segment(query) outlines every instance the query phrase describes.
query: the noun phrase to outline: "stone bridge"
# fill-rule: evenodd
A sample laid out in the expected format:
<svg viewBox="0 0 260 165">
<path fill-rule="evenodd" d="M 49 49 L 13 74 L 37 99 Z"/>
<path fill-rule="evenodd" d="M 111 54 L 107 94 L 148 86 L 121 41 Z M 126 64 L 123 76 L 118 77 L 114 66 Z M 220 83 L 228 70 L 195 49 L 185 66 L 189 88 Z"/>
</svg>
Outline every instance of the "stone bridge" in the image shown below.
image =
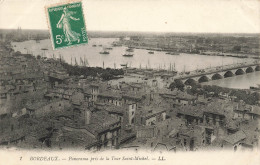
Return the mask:
<svg viewBox="0 0 260 165">
<path fill-rule="evenodd" d="M 260 66 L 259 62 L 251 64 L 241 64 L 238 66 L 229 66 L 224 68 L 222 67 L 217 67 L 212 69 L 208 71 L 203 72 L 191 72 L 190 74 L 176 78 L 174 79 L 180 80 L 185 84 L 187 85 L 195 82 L 198 83 L 206 82 L 208 81 L 220 79 L 234 76 L 239 75 L 240 75 L 257 71 L 260 71 Z"/>
</svg>

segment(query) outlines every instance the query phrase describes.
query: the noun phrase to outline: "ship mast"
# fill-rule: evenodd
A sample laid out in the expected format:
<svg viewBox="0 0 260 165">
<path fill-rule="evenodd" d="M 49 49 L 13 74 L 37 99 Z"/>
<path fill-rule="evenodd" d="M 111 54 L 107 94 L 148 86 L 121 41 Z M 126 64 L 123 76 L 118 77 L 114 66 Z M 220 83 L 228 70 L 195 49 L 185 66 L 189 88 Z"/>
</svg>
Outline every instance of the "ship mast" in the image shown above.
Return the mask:
<svg viewBox="0 0 260 165">
<path fill-rule="evenodd" d="M 76 58 L 75 59 L 75 64 L 77 67 L 78 64 Z"/>
</svg>

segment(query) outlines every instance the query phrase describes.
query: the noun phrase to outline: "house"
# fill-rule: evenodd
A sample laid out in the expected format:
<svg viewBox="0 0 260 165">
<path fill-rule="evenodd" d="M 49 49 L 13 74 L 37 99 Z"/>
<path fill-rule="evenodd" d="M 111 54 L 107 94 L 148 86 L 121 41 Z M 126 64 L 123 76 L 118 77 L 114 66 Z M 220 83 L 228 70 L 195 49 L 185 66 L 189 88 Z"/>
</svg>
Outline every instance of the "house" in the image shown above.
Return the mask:
<svg viewBox="0 0 260 165">
<path fill-rule="evenodd" d="M 233 112 L 234 112 L 234 116 L 235 120 L 236 118 L 240 118 L 245 119 L 245 117 L 246 113 L 250 111 L 251 109 L 251 107 L 249 105 L 237 104 L 236 108 L 235 106 Z"/>
<path fill-rule="evenodd" d="M 246 112 L 245 117 L 246 119 L 251 120 L 255 120 L 259 122 L 260 122 L 260 107 L 258 106 L 251 106 L 251 109 L 250 110 Z"/>
<path fill-rule="evenodd" d="M 176 136 L 176 145 L 178 145 L 182 147 L 183 149 L 187 151 L 187 150 L 191 150 L 191 152 L 194 148 L 194 142 L 195 136 L 193 135 L 193 131 L 188 129 L 182 129 L 180 130 L 179 130 Z"/>
<path fill-rule="evenodd" d="M 97 100 L 100 102 L 107 103 L 111 103 L 117 106 L 121 106 L 122 104 L 122 95 L 120 91 L 112 90 L 107 90 L 100 92 L 97 96 Z"/>
<path fill-rule="evenodd" d="M 128 108 L 127 107 L 128 111 L 127 109 L 128 119 L 128 124 L 130 125 L 134 125 L 136 122 L 136 118 L 135 120 L 137 108 L 137 104 L 133 102 L 131 104 L 130 102 L 126 105 Z"/>
<path fill-rule="evenodd" d="M 195 103 L 196 101 L 196 97 L 188 94 L 187 93 L 175 90 L 173 91 L 168 90 L 166 91 L 160 92 L 159 95 L 163 98 L 167 100 L 171 100 L 173 103 L 173 107 L 184 105 L 184 106 L 187 105 L 191 105 Z"/>
<path fill-rule="evenodd" d="M 185 122 L 178 118 L 174 117 L 172 117 L 160 122 L 157 122 L 155 126 L 156 128 L 155 137 L 169 137 L 172 132 L 173 134 L 173 132 L 185 127 Z"/>
<path fill-rule="evenodd" d="M 246 135 L 243 131 L 239 131 L 233 134 L 229 135 L 228 135 L 223 139 L 223 143 L 222 144 L 223 148 L 231 148 L 235 151 L 240 149 L 242 146 L 241 147 L 242 142 L 246 139 Z"/>
<path fill-rule="evenodd" d="M 145 93 L 141 92 L 135 92 L 127 91 L 129 92 L 125 92 L 122 96 L 122 102 L 123 104 L 127 104 L 130 103 L 135 102 L 137 103 L 142 101 L 142 99 L 143 101 L 145 97 Z"/>
<path fill-rule="evenodd" d="M 224 104 L 221 102 L 216 101 L 209 104 L 203 108 L 203 123 L 208 126 L 220 127 L 218 126 L 224 127 L 225 124 L 227 119 L 231 119 L 233 114 L 233 106 L 228 104 Z"/>
<path fill-rule="evenodd" d="M 203 112 L 201 108 L 202 107 L 186 106 L 177 111 L 177 115 L 175 115 L 179 118 L 180 118 L 185 121 L 186 125 L 191 125 L 195 124 L 197 125 L 201 123 L 203 123 Z"/>
<path fill-rule="evenodd" d="M 89 135 L 87 131 L 83 129 L 71 128 L 72 127 L 63 126 L 58 132 L 54 132 L 51 143 L 52 144 L 52 148 L 64 149 L 69 148 L 73 148 L 85 150 L 86 146 L 92 146 L 92 151 L 94 151 L 96 150 L 95 146 L 96 142 L 97 142 L 93 136 Z"/>
<path fill-rule="evenodd" d="M 136 137 L 139 138 L 152 138 L 156 136 L 156 126 L 140 126 L 136 128 L 137 130 Z"/>
<path fill-rule="evenodd" d="M 103 104 L 102 108 L 106 111 L 108 112 L 108 114 L 116 118 L 117 118 L 122 124 L 125 116 L 126 110 L 125 111 L 124 107 L 117 106 L 112 104 L 106 105 L 108 104 Z M 98 103 L 94 104 L 97 106 L 101 104 L 96 104 Z"/>
<path fill-rule="evenodd" d="M 201 105 L 206 105 L 207 104 L 209 100 L 207 99 L 203 96 L 198 96 L 196 102 L 196 104 Z"/>
<path fill-rule="evenodd" d="M 142 115 L 141 116 L 141 124 L 146 125 L 155 125 L 155 123 L 162 121 L 164 121 L 166 118 L 166 110 L 158 110 L 152 109 L 150 110 L 144 114 Z"/>
<path fill-rule="evenodd" d="M 163 140 L 165 141 L 159 142 L 157 142 L 154 147 L 153 151 L 157 152 L 170 151 L 176 152 L 176 148 L 175 143 L 171 142 L 172 141 L 167 141 L 165 140 L 166 138 Z"/>
<path fill-rule="evenodd" d="M 107 148 L 113 149 L 111 148 L 117 148 L 120 142 L 121 122 L 117 119 L 109 115 L 108 114 L 107 112 L 103 111 L 95 111 L 97 112 L 93 112 L 85 113 L 86 122 L 85 123 L 85 127 L 84 127 L 90 135 L 94 137 L 97 141 L 96 145 L 94 146 L 90 146 L 86 146 L 86 149 L 91 150 L 93 150 L 93 147 L 94 147 L 98 150 L 99 150 Z"/>
<path fill-rule="evenodd" d="M 64 109 L 64 101 L 60 100 L 54 100 L 50 102 L 45 101 L 41 101 L 32 103 L 31 104 L 26 106 L 26 111 L 30 116 L 35 117 L 39 117 L 45 115 L 50 112 L 57 111 L 63 111 Z"/>
</svg>

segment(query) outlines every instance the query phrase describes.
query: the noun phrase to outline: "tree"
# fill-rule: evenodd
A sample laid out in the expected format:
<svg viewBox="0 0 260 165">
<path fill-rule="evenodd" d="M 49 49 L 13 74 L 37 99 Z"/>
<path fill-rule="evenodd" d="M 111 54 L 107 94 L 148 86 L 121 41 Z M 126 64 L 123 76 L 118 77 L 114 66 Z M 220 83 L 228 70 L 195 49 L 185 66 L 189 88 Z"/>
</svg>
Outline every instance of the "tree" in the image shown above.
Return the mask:
<svg viewBox="0 0 260 165">
<path fill-rule="evenodd" d="M 113 78 L 113 75 L 108 72 L 104 72 L 103 74 L 102 72 L 101 78 L 104 80 L 109 80 Z"/>
<path fill-rule="evenodd" d="M 175 81 L 174 79 L 174 82 L 170 84 L 169 88 L 172 90 L 176 88 L 179 90 L 183 91 L 184 89 L 184 85 L 181 80 L 176 79 Z"/>
<path fill-rule="evenodd" d="M 16 56 L 21 55 L 21 53 L 22 52 L 18 51 L 13 54 Z"/>
<path fill-rule="evenodd" d="M 233 51 L 238 52 L 242 51 L 241 50 L 241 46 L 236 45 L 236 46 L 233 47 Z"/>
</svg>

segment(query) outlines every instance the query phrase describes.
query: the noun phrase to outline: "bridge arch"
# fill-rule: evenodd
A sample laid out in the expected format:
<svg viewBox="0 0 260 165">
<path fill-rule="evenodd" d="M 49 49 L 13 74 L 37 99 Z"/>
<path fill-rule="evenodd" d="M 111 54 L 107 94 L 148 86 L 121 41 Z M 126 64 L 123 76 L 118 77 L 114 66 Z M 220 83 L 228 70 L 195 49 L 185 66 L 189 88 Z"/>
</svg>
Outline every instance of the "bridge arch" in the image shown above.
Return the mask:
<svg viewBox="0 0 260 165">
<path fill-rule="evenodd" d="M 184 83 L 186 85 L 192 85 L 197 83 L 197 81 L 191 78 L 187 79 Z"/>
<path fill-rule="evenodd" d="M 236 69 L 235 75 L 241 75 L 245 73 L 243 69 L 238 69 L 237 71 Z"/>
<path fill-rule="evenodd" d="M 231 77 L 234 75 L 232 71 L 228 71 L 224 74 L 224 78 Z"/>
<path fill-rule="evenodd" d="M 255 70 L 251 67 L 249 67 L 246 69 L 246 73 L 250 73 L 254 71 Z"/>
<path fill-rule="evenodd" d="M 210 81 L 209 80 L 209 78 L 208 77 L 204 75 L 205 76 L 200 77 L 198 80 L 199 83 L 206 82 Z"/>
<path fill-rule="evenodd" d="M 212 80 L 216 80 L 221 79 L 224 77 L 222 76 L 218 73 L 214 74 L 211 78 Z"/>
<path fill-rule="evenodd" d="M 260 66 L 258 66 L 260 65 L 256 66 L 255 71 L 260 71 Z"/>
</svg>

